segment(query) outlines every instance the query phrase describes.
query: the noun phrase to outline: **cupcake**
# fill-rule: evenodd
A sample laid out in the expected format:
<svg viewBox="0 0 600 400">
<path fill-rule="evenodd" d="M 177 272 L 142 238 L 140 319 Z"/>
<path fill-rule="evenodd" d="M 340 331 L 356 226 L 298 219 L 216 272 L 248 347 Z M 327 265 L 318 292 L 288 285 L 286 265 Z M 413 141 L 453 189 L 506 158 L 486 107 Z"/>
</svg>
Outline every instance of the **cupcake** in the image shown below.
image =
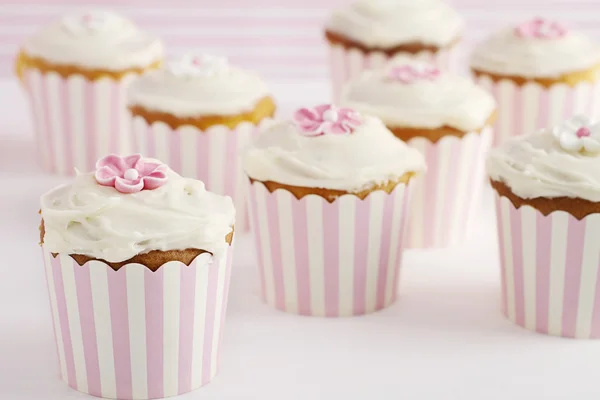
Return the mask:
<svg viewBox="0 0 600 400">
<path fill-rule="evenodd" d="M 487 164 L 488 173 L 496 193 L 498 228 L 500 246 L 503 308 L 508 319 L 525 328 L 545 334 L 575 338 L 600 338 L 600 287 L 598 283 L 600 262 L 600 140 L 600 125 L 585 117 L 576 117 L 533 135 L 511 139 L 490 154 Z"/>
<path fill-rule="evenodd" d="M 400 55 L 408 56 L 434 62 L 443 69 L 458 70 L 459 46 L 464 27 L 464 21 L 458 13 L 441 0 L 426 0 L 420 1 L 358 0 L 350 5 L 335 11 L 326 24 L 325 35 L 330 47 L 331 71 L 334 99 L 338 100 L 344 83 L 360 74 L 364 69 L 383 66 L 390 58 Z"/>
<path fill-rule="evenodd" d="M 398 276 L 403 249 L 409 188 L 415 176 L 424 170 L 423 157 L 394 136 L 377 118 L 360 115 L 349 109 L 323 105 L 308 109 L 300 109 L 294 115 L 293 121 L 283 121 L 266 126 L 244 155 L 243 164 L 250 183 L 251 226 L 256 241 L 262 296 L 266 303 L 282 311 L 304 315 L 333 317 L 360 315 L 379 310 L 395 302 Z"/>
<path fill-rule="evenodd" d="M 216 374 L 227 301 L 230 271 L 230 251 L 235 213 L 231 199 L 207 192 L 202 182 L 181 177 L 159 161 L 135 155 L 124 157 L 112 155 L 98 161 L 95 172 L 78 174 L 72 183 L 61 186 L 43 195 L 41 199 L 41 240 L 62 379 L 73 389 L 99 397 L 125 399 L 153 399 L 183 394 L 208 383 Z"/>
<path fill-rule="evenodd" d="M 413 190 L 408 234 L 406 243 L 409 247 L 428 248 L 444 247 L 461 243 L 467 231 L 467 222 L 478 208 L 478 195 L 484 183 L 484 155 L 491 145 L 492 127 L 495 117 L 495 104 L 491 95 L 468 79 L 441 71 L 430 63 L 404 58 L 395 60 L 386 67 L 367 71 L 346 86 L 342 95 L 341 105 L 355 109 L 362 113 L 379 117 L 394 135 L 422 153 L 428 166 L 426 174 L 417 181 Z"/>
<path fill-rule="evenodd" d="M 136 151 L 165 161 L 178 173 L 204 181 L 208 189 L 214 192 L 231 196 L 234 200 L 238 213 L 236 229 L 244 232 L 248 227 L 245 201 L 247 185 L 240 166 L 239 153 L 249 142 L 263 121 L 270 119 L 275 113 L 275 104 L 265 84 L 258 76 L 230 65 L 226 59 L 202 54 L 189 54 L 176 61 L 168 63 L 164 69 L 153 71 L 132 84 L 127 92 Z"/>
<path fill-rule="evenodd" d="M 68 16 L 42 29 L 24 42 L 17 59 L 16 69 L 24 85 L 32 108 L 38 157 L 45 172 L 72 176 L 77 168 L 84 171 L 93 169 L 96 160 L 109 152 L 127 154 L 130 150 L 130 138 L 124 89 L 132 79 L 159 65 L 163 54 L 163 44 L 156 38 L 140 30 L 130 21 L 118 15 L 103 10 Z"/>
<path fill-rule="evenodd" d="M 501 144 L 510 137 L 530 133 L 549 126 L 553 126 L 577 114 L 596 115 L 600 112 L 600 47 L 582 33 L 568 29 L 559 22 L 537 18 L 495 33 L 476 47 L 471 59 L 471 69 L 478 82 L 492 92 L 499 106 L 499 117 L 495 129 L 495 145 Z"/>
</svg>

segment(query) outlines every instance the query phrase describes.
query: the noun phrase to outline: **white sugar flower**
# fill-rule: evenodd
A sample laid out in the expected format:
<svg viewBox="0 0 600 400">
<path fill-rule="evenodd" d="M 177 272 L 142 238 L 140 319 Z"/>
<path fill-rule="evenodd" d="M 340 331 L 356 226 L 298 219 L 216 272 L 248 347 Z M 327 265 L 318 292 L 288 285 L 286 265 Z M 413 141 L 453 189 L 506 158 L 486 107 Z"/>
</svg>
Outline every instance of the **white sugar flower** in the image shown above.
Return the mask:
<svg viewBox="0 0 600 400">
<path fill-rule="evenodd" d="M 210 78 L 221 74 L 228 69 L 228 62 L 226 58 L 203 54 L 185 54 L 180 60 L 169 63 L 168 68 L 173 75 L 180 77 L 189 77 L 187 78 L 199 77 Z"/>
<path fill-rule="evenodd" d="M 581 152 L 595 154 L 600 153 L 600 123 L 593 122 L 588 118 L 584 116 L 577 116 L 565 121 L 553 128 L 552 132 L 554 136 L 559 142 L 560 146 L 565 150 L 571 152 Z"/>
</svg>

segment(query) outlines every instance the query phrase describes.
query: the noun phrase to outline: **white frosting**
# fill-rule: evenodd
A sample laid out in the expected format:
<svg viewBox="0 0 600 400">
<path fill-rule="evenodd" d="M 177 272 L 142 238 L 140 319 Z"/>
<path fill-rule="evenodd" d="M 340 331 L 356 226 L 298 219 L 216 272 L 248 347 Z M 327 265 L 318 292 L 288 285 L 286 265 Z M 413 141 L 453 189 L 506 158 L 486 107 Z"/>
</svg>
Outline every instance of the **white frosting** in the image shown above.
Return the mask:
<svg viewBox="0 0 600 400">
<path fill-rule="evenodd" d="M 461 16 L 443 1 L 437 0 L 360 0 L 347 7 L 335 11 L 326 25 L 326 29 L 369 47 L 378 48 L 392 48 L 399 45 L 413 42 L 441 47 L 450 46 L 461 34 L 464 27 L 464 22 Z"/>
<path fill-rule="evenodd" d="M 185 56 L 178 60 L 168 63 L 166 68 L 153 71 L 138 79 L 131 84 L 128 90 L 128 96 L 129 104 L 141 106 L 145 109 L 167 113 L 180 117 L 195 117 L 205 115 L 234 115 L 253 110 L 259 100 L 270 94 L 266 85 L 257 75 L 227 64 L 225 60 L 215 57 L 203 55 L 195 56 L 191 54 Z M 201 61 L 194 64 L 196 58 Z"/>
<path fill-rule="evenodd" d="M 420 62 L 403 58 L 382 69 L 367 71 L 346 86 L 342 94 L 341 104 L 365 114 L 379 117 L 387 126 L 432 129 L 448 126 L 466 132 L 483 128 L 496 107 L 494 99 L 490 94 L 467 78 L 442 72 L 438 77 L 432 80 L 421 79 L 410 83 L 405 83 L 389 78 L 390 72 L 394 67 L 407 65 L 418 66 Z"/>
<path fill-rule="evenodd" d="M 182 177 L 169 169 L 167 173 L 168 180 L 166 184 L 156 189 L 127 194 L 120 193 L 112 187 L 102 186 L 97 183 L 92 173 L 78 175 L 73 183 L 61 186 L 43 195 L 41 199 L 41 211 L 45 226 L 44 245 L 46 250 L 55 253 L 81 254 L 111 262 L 122 262 L 138 254 L 156 250 L 181 250 L 191 248 L 205 250 L 217 255 L 223 253 L 227 247 L 225 237 L 231 232 L 235 217 L 235 212 L 231 198 L 217 195 L 206 191 L 203 182 Z"/>
<path fill-rule="evenodd" d="M 24 42 L 24 50 L 27 55 L 41 58 L 50 62 L 63 65 L 75 65 L 86 68 L 118 71 L 130 68 L 143 68 L 163 58 L 163 43 L 157 38 L 139 30 L 133 22 L 116 14 L 104 11 L 93 12 L 68 16 L 45 27 Z"/>
<path fill-rule="evenodd" d="M 528 136 L 515 138 L 490 153 L 487 163 L 488 174 L 492 180 L 504 182 L 518 196 L 522 198 L 539 198 L 570 197 L 584 199 L 595 202 L 600 202 L 600 156 L 565 150 L 550 129 Z"/>
<path fill-rule="evenodd" d="M 398 139 L 375 117 L 362 116 L 363 123 L 350 134 L 329 134 L 313 137 L 302 134 L 296 124 L 290 121 L 283 121 L 267 126 L 244 155 L 243 165 L 246 172 L 251 178 L 261 181 L 271 181 L 294 186 L 318 188 L 356 192 L 381 184 L 398 179 L 408 172 L 420 172 L 424 170 L 424 160 L 421 154 Z"/>
<path fill-rule="evenodd" d="M 552 39 L 529 37 L 525 38 L 517 36 L 514 27 L 502 30 L 493 34 L 487 39 L 476 47 L 472 55 L 471 62 L 472 68 L 496 74 L 510 76 L 520 76 L 528 78 L 557 78 L 564 74 L 588 69 L 600 63 L 600 47 L 584 34 L 576 31 L 568 31 L 563 37 Z"/>
</svg>

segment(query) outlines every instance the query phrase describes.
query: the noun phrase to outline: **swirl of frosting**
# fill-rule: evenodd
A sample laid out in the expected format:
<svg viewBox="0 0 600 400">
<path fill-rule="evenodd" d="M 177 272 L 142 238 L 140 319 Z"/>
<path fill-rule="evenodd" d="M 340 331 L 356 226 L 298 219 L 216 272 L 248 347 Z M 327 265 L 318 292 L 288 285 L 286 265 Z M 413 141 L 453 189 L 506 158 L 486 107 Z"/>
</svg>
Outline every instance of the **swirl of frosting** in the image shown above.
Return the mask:
<svg viewBox="0 0 600 400">
<path fill-rule="evenodd" d="M 41 212 L 45 227 L 44 246 L 48 251 L 55 253 L 80 254 L 112 262 L 125 261 L 136 255 L 155 250 L 181 250 L 191 248 L 204 250 L 216 254 L 222 254 L 227 248 L 225 237 L 231 232 L 235 217 L 235 212 L 231 198 L 207 192 L 202 181 L 184 178 L 166 168 L 167 183 L 153 190 L 144 190 L 133 193 L 121 193 L 114 188 L 98 184 L 93 173 L 79 174 L 71 184 L 60 186 L 43 195 L 41 199 Z"/>
<path fill-rule="evenodd" d="M 270 181 L 296 186 L 356 192 L 390 181 L 396 180 L 409 172 L 422 172 L 425 167 L 423 158 L 419 152 L 409 147 L 390 132 L 378 118 L 366 116 L 360 116 L 362 123 L 354 128 L 352 134 L 329 134 L 317 136 L 306 136 L 300 127 L 292 121 L 274 122 L 266 126 L 244 155 L 243 162 L 245 171 L 251 178 L 261 181 Z"/>
<path fill-rule="evenodd" d="M 404 75 L 398 76 L 397 70 L 409 67 L 419 71 L 434 71 L 433 66 L 428 66 L 422 62 L 401 57 L 396 59 L 383 69 L 369 70 L 347 85 L 342 94 L 341 104 L 357 110 L 362 113 L 379 117 L 387 126 L 394 127 L 422 128 L 433 129 L 448 126 L 466 132 L 483 128 L 485 124 L 495 109 L 495 103 L 491 95 L 467 78 L 443 72 L 434 74 L 423 72 L 421 78 L 404 79 Z"/>
<path fill-rule="evenodd" d="M 28 56 L 39 57 L 47 61 L 63 65 L 74 65 L 86 68 L 116 71 L 131 68 L 143 68 L 162 59 L 164 50 L 162 42 L 157 38 L 145 32 L 139 30 L 134 23 L 123 17 L 108 11 L 91 11 L 86 13 L 70 15 L 45 27 L 24 42 L 24 50 Z"/>
<path fill-rule="evenodd" d="M 563 197 L 579 198 L 594 202 L 600 202 L 600 157 L 597 153 L 575 152 L 572 147 L 561 144 L 561 137 L 556 135 L 555 129 L 548 129 L 532 135 L 512 139 L 499 148 L 493 150 L 490 154 L 487 161 L 487 168 L 488 174 L 492 180 L 503 182 L 519 197 L 528 199 L 542 197 L 546 198 Z M 573 136 L 578 136 L 576 131 Z M 561 130 L 565 134 L 569 133 Z"/>
<path fill-rule="evenodd" d="M 270 94 L 266 86 L 261 78 L 254 74 L 228 64 L 225 59 L 207 55 L 188 54 L 181 59 L 168 64 L 167 68 L 152 71 L 133 81 L 128 90 L 128 101 L 130 105 L 137 105 L 149 110 L 167 113 L 180 117 L 196 117 L 204 115 L 231 115 L 251 111 L 259 100 Z"/>
<path fill-rule="evenodd" d="M 326 29 L 369 47 L 380 48 L 392 48 L 401 44 L 414 43 L 443 47 L 450 45 L 460 37 L 464 27 L 464 21 L 458 13 L 442 1 L 438 0 L 359 0 L 348 7 L 336 10 L 326 24 Z"/>
<path fill-rule="evenodd" d="M 493 34 L 475 48 L 470 63 L 472 68 L 478 70 L 506 76 L 520 76 L 528 78 L 557 78 L 564 74 L 586 70 L 600 64 L 600 47 L 588 37 L 579 32 L 565 29 L 560 35 L 556 34 L 549 38 L 547 34 L 532 34 L 525 36 L 519 32 L 522 26 L 515 28 L 506 28 Z"/>
</svg>

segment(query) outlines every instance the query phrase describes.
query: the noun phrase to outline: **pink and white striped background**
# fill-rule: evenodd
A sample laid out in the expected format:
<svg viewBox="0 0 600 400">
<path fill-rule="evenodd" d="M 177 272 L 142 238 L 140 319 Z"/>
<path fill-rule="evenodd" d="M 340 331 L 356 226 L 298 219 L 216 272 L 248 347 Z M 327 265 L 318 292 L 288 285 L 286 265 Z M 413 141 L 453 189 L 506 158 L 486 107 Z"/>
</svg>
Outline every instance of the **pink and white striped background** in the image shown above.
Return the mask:
<svg viewBox="0 0 600 400">
<path fill-rule="evenodd" d="M 322 26 L 330 8 L 352 0 L 172 0 L 168 2 L 157 0 L 108 0 L 83 3 L 77 0 L 21 0 L 17 3 L 4 0 L 0 3 L 0 77 L 11 75 L 14 56 L 23 38 L 35 31 L 37 27 L 70 11 L 99 7 L 110 8 L 133 18 L 142 26 L 162 36 L 168 45 L 171 54 L 177 54 L 191 48 L 200 48 L 210 52 L 226 55 L 235 63 L 255 70 L 272 79 L 318 79 L 327 77 L 327 52 L 323 43 Z M 466 37 L 467 45 L 480 40 L 489 30 L 531 16 L 540 15 L 559 18 L 600 39 L 600 26 L 596 21 L 595 11 L 600 10 L 599 0 L 508 0 L 501 2 L 490 0 L 450 0 L 467 18 L 469 31 Z"/>
</svg>

